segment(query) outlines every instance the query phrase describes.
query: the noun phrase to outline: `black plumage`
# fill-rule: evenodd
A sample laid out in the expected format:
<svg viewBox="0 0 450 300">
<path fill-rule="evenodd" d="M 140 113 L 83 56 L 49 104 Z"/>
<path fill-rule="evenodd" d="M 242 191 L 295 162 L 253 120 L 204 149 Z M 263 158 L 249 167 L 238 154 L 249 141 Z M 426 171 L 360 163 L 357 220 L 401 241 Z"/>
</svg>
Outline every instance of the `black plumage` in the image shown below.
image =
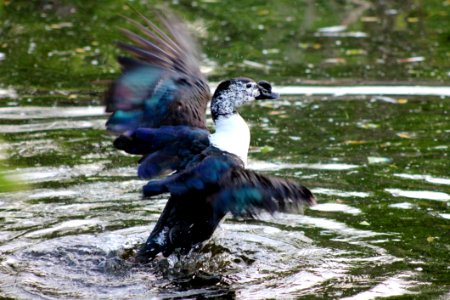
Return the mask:
<svg viewBox="0 0 450 300">
<path fill-rule="evenodd" d="M 135 20 L 127 19 L 141 34 L 123 29 L 124 33 L 132 43 L 118 43 L 119 47 L 132 56 L 118 58 L 123 70 L 122 74 L 110 87 L 106 96 L 106 109 L 112 113 L 106 124 L 108 130 L 120 136 L 113 142 L 116 148 L 142 157 L 139 163 L 138 176 L 151 179 L 170 171 L 176 171 L 172 175 L 148 182 L 142 190 L 147 197 L 170 192 L 170 197 L 158 221 L 138 255 L 139 260 L 146 261 L 161 253 L 166 256 L 178 249 L 184 254 L 209 239 L 220 222 L 228 212 L 236 216 L 255 218 L 262 210 L 270 213 L 296 210 L 300 205 L 311 205 L 315 203 L 314 196 L 307 188 L 293 181 L 264 175 L 246 169 L 242 158 L 215 145 L 230 135 L 226 126 L 228 118 L 237 122 L 229 124 L 236 134 L 240 134 L 240 125 L 249 138 L 247 124 L 239 117 L 233 119 L 237 107 L 246 102 L 257 99 L 274 99 L 278 96 L 267 81 L 255 82 L 248 78 L 236 78 L 222 82 L 214 92 L 211 107 L 214 122 L 221 120 L 225 135 L 217 135 L 213 141 L 206 127 L 206 106 L 211 97 L 207 81 L 200 71 L 196 46 L 181 21 L 169 14 L 159 16 L 165 32 L 141 15 L 144 26 Z"/>
<path fill-rule="evenodd" d="M 144 188 L 144 195 L 152 196 L 164 193 L 170 193 L 170 197 L 165 208 L 152 232 L 138 255 L 139 260 L 145 261 L 152 258 L 157 254 L 161 252 L 166 256 L 171 254 L 175 249 L 179 249 L 183 254 L 210 238 L 219 223 L 227 213 L 231 213 L 235 216 L 255 218 L 262 211 L 273 213 L 278 211 L 283 212 L 294 211 L 303 205 L 311 205 L 315 203 L 314 196 L 307 188 L 293 181 L 259 174 L 251 170 L 245 169 L 243 162 L 240 158 L 232 154 L 210 146 L 191 160 L 184 170 L 163 179 L 149 182 Z"/>
</svg>

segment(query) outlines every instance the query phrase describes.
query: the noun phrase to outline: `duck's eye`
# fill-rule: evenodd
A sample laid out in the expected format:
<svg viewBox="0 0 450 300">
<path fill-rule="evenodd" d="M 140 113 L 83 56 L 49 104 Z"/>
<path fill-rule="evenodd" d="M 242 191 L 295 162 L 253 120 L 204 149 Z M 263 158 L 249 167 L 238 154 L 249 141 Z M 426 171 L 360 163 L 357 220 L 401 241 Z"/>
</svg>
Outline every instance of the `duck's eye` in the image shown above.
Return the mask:
<svg viewBox="0 0 450 300">
<path fill-rule="evenodd" d="M 250 84 L 249 82 L 246 86 L 247 89 L 251 88 L 252 86 L 251 82 Z"/>
</svg>

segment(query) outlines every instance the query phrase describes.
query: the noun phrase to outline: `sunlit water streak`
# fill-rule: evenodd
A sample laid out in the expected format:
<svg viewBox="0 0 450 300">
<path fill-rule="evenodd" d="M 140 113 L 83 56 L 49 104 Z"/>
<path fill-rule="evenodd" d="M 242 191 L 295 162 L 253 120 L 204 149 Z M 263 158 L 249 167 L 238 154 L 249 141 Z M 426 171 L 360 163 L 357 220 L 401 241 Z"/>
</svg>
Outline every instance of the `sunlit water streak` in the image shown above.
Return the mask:
<svg viewBox="0 0 450 300">
<path fill-rule="evenodd" d="M 365 192 L 349 191 L 341 191 L 333 189 L 321 188 L 316 188 L 312 191 L 316 194 L 320 194 L 337 196 L 342 197 L 352 197 L 365 198 L 369 196 L 370 196 L 370 194 Z"/>
<path fill-rule="evenodd" d="M 446 86 L 302 86 L 304 87 L 296 86 L 278 86 L 273 89 L 283 95 L 332 95 L 336 96 L 353 95 L 380 95 L 403 96 L 407 95 L 418 96 L 443 96 L 447 97 L 450 96 L 450 88 Z"/>
<path fill-rule="evenodd" d="M 357 208 L 352 207 L 348 205 L 335 203 L 328 203 L 320 204 L 320 203 L 316 205 L 310 208 L 310 209 L 315 210 L 327 212 L 342 212 L 354 215 L 358 215 L 361 214 L 361 210 Z"/>
<path fill-rule="evenodd" d="M 300 169 L 305 168 L 305 169 L 328 170 L 337 170 L 335 171 L 355 169 L 359 167 L 358 165 L 338 163 L 307 163 L 309 164 L 303 163 L 298 164 L 276 163 L 250 160 L 249 163 L 248 168 L 259 171 L 273 171 L 287 169 Z"/>
<path fill-rule="evenodd" d="M 381 298 L 386 297 L 398 296 L 410 294 L 417 294 L 408 290 L 410 288 L 415 285 L 424 284 L 413 280 L 413 278 L 417 276 L 417 273 L 411 272 L 405 272 L 392 276 L 394 277 L 389 278 L 367 291 L 362 292 L 353 296 L 349 297 L 342 298 L 342 300 L 368 300 Z"/>
<path fill-rule="evenodd" d="M 387 189 L 385 190 L 393 195 L 393 196 L 398 197 L 404 197 L 416 199 L 422 199 L 438 201 L 449 201 L 450 199 L 450 195 L 446 193 L 441 192 L 429 191 L 414 191 L 410 190 L 392 189 Z"/>
<path fill-rule="evenodd" d="M 65 129 L 104 129 L 105 120 L 100 120 L 82 121 L 84 120 L 76 121 L 66 120 L 62 121 L 58 121 L 38 122 L 39 123 L 30 124 L 0 125 L 0 133 L 19 133 L 30 132 L 45 131 Z"/>
<path fill-rule="evenodd" d="M 409 174 L 393 174 L 394 176 L 402 178 L 417 180 L 423 180 L 430 183 L 446 185 L 450 185 L 450 179 L 448 178 L 440 178 L 429 175 Z"/>
<path fill-rule="evenodd" d="M 105 108 L 96 106 L 76 107 L 35 107 L 31 106 L 27 107 L 24 107 L 4 107 L 0 108 L 0 119 L 15 120 L 43 119 L 48 118 L 59 118 L 78 117 L 101 116 L 105 114 Z"/>
<path fill-rule="evenodd" d="M 17 94 L 15 90 L 11 89 L 4 89 L 0 88 L 0 98 L 9 98 L 13 99 L 17 97 Z"/>
<path fill-rule="evenodd" d="M 407 85 L 403 86 L 389 85 L 360 85 L 356 86 L 352 85 L 347 86 L 337 85 L 319 85 L 291 86 L 274 86 L 273 90 L 283 96 L 300 96 L 304 95 L 311 96 L 380 96 L 384 95 L 389 96 L 427 96 L 450 97 L 450 88 L 447 86 L 431 86 Z M 210 85 L 211 90 L 215 90 L 218 84 L 214 83 Z"/>
</svg>

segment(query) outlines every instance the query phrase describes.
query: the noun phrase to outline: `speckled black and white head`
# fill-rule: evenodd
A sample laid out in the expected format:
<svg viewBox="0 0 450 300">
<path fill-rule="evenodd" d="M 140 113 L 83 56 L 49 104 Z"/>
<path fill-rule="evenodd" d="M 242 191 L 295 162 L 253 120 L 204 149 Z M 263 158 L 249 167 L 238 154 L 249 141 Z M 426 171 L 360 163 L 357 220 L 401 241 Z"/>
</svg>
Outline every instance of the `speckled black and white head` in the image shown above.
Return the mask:
<svg viewBox="0 0 450 300">
<path fill-rule="evenodd" d="M 228 116 L 236 113 L 236 108 L 247 102 L 257 99 L 274 99 L 278 98 L 278 94 L 272 93 L 270 84 L 264 80 L 257 83 L 251 79 L 247 78 L 236 78 L 221 82 L 218 86 L 213 96 L 211 104 L 211 112 L 214 120 L 221 116 Z"/>
<path fill-rule="evenodd" d="M 245 103 L 253 100 L 266 99 L 274 99 L 278 98 L 278 94 L 272 92 L 271 85 L 265 81 L 256 82 L 248 78 L 237 78 L 221 82 L 214 93 L 211 105 L 211 112 L 215 125 L 216 130 L 214 134 L 210 135 L 209 139 L 211 145 L 219 149 L 237 155 L 246 164 L 247 160 L 248 150 L 250 143 L 250 130 L 244 119 L 236 112 L 236 108 Z"/>
</svg>

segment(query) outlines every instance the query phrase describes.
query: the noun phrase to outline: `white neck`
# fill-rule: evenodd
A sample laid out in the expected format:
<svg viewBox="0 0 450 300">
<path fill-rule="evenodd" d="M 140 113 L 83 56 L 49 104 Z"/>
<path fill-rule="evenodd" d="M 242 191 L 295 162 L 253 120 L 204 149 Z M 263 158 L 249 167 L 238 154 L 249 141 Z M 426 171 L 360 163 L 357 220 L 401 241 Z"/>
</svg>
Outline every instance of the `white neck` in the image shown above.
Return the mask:
<svg viewBox="0 0 450 300">
<path fill-rule="evenodd" d="M 238 113 L 226 116 L 220 116 L 215 120 L 216 130 L 214 134 L 210 135 L 209 140 L 212 145 L 222 150 L 236 155 L 241 158 L 245 165 L 247 164 L 247 157 L 250 144 L 250 131 L 248 125 Z"/>
</svg>

